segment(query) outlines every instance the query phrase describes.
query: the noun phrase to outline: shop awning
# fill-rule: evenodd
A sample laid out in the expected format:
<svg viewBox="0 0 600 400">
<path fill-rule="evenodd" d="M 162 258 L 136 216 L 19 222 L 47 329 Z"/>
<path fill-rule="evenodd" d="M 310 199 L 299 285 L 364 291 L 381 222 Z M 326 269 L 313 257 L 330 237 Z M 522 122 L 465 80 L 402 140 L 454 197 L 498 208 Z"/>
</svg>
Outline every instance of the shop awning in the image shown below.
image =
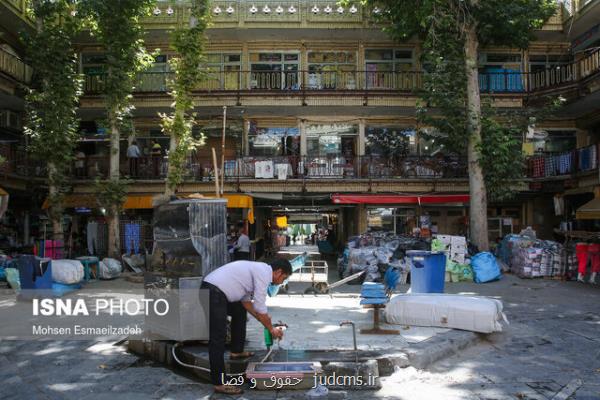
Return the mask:
<svg viewBox="0 0 600 400">
<path fill-rule="evenodd" d="M 222 197 L 227 200 L 227 208 L 244 208 L 249 210 L 247 215 L 248 221 L 251 225 L 255 223 L 253 207 L 253 200 L 252 196 L 247 195 L 243 194 L 223 194 Z M 216 197 L 211 195 L 205 197 Z"/>
<path fill-rule="evenodd" d="M 437 195 L 397 195 L 375 194 L 335 194 L 331 197 L 334 204 L 434 204 L 457 203 L 464 203 L 469 202 L 469 194 Z"/>
<path fill-rule="evenodd" d="M 80 207 L 91 208 L 99 208 L 96 195 L 82 194 L 72 194 L 65 196 L 63 203 L 63 208 L 76 208 Z M 123 205 L 123 209 L 152 209 L 152 195 L 129 195 L 126 199 Z M 49 201 L 47 198 L 42 205 L 42 209 L 46 209 L 49 208 Z"/>
<path fill-rule="evenodd" d="M 2 188 L 0 186 L 0 196 L 7 196 L 10 194 Z"/>
<path fill-rule="evenodd" d="M 76 194 L 73 194 L 64 196 L 63 205 L 64 208 L 76 208 L 80 207 L 91 208 L 97 208 L 98 204 L 96 198 L 96 196 L 92 195 Z M 42 206 L 42 209 L 47 209 L 51 206 L 48 198 L 46 198 Z"/>
<path fill-rule="evenodd" d="M 600 219 L 600 198 L 596 197 L 587 203 L 583 205 L 576 210 L 576 219 Z"/>
<path fill-rule="evenodd" d="M 227 208 L 244 208 L 249 209 L 248 216 L 248 221 L 254 225 L 253 199 L 251 196 L 240 194 L 224 194 L 223 198 L 227 199 Z M 64 197 L 63 208 L 75 208 L 79 207 L 92 208 L 98 208 L 97 200 L 95 195 L 83 194 L 71 194 Z M 128 195 L 123 205 L 123 209 L 153 209 L 153 195 Z M 42 209 L 48 209 L 50 204 L 47 198 L 42 205 Z"/>
</svg>

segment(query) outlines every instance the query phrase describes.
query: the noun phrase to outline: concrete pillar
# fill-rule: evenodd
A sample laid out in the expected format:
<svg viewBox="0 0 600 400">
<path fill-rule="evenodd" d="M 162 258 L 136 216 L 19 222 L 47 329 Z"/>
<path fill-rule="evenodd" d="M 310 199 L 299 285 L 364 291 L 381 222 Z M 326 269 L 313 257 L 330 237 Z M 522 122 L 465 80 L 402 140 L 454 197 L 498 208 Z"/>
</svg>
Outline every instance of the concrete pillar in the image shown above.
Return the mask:
<svg viewBox="0 0 600 400">
<path fill-rule="evenodd" d="M 367 209 L 365 205 L 361 204 L 357 205 L 355 214 L 357 219 L 357 221 L 356 225 L 358 229 L 358 234 L 361 234 L 367 231 Z"/>
<path fill-rule="evenodd" d="M 25 245 L 29 244 L 30 236 L 30 216 L 29 211 L 24 211 L 23 218 L 23 244 Z"/>
<path fill-rule="evenodd" d="M 360 156 L 364 156 L 365 154 L 366 141 L 365 134 L 365 130 L 366 124 L 364 119 L 360 119 L 359 123 L 358 140 L 358 155 Z"/>
<path fill-rule="evenodd" d="M 306 126 L 306 121 L 301 119 L 299 124 L 300 132 L 301 144 L 300 148 L 301 156 L 306 156 L 307 154 L 307 147 Z"/>
<path fill-rule="evenodd" d="M 242 155 L 243 153 L 245 157 L 249 155 L 249 144 L 248 135 L 250 124 L 250 120 L 244 119 L 243 122 L 243 127 L 242 148 Z"/>
<path fill-rule="evenodd" d="M 590 144 L 590 139 L 589 132 L 585 130 L 577 129 L 576 134 L 576 147 L 579 148 L 584 147 Z"/>
<path fill-rule="evenodd" d="M 242 71 L 247 71 L 242 73 L 240 84 L 240 88 L 247 89 L 249 88 L 250 75 L 248 71 L 250 71 L 250 60 L 248 47 L 248 43 L 244 42 L 242 46 L 242 57 L 241 59 L 242 63 L 241 67 Z"/>
<path fill-rule="evenodd" d="M 357 71 L 363 71 L 358 73 L 359 75 L 356 80 L 358 89 L 365 89 L 365 74 L 364 72 L 366 68 L 365 61 L 365 52 L 364 45 L 363 41 L 359 41 L 358 46 L 357 67 Z"/>
<path fill-rule="evenodd" d="M 528 226 L 532 226 L 534 223 L 534 200 L 530 199 L 529 199 L 527 201 L 523 203 L 523 213 L 522 211 L 523 220 L 522 224 L 523 228 L 527 227 Z"/>
</svg>

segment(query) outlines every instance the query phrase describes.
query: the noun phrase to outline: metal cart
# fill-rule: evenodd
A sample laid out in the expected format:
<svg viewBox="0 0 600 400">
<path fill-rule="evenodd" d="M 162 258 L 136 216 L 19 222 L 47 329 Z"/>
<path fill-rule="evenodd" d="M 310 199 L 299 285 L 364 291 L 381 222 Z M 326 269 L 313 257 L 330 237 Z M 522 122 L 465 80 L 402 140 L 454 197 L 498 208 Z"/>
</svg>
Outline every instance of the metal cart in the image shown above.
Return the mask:
<svg viewBox="0 0 600 400">
<path fill-rule="evenodd" d="M 294 271 L 294 273 L 289 277 L 288 282 L 296 282 L 311 283 L 311 288 L 306 288 L 305 293 L 326 293 L 328 285 L 328 265 L 326 261 L 322 260 L 313 260 L 311 261 L 305 261 L 304 265 Z M 284 289 L 287 291 L 288 287 L 286 282 Z"/>
</svg>

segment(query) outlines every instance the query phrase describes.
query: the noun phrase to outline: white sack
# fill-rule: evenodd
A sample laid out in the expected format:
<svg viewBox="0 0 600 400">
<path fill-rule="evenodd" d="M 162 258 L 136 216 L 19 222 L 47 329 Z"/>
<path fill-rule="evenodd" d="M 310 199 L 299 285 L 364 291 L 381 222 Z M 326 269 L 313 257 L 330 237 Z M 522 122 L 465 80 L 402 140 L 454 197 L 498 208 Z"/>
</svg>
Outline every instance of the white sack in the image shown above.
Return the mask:
<svg viewBox="0 0 600 400">
<path fill-rule="evenodd" d="M 476 332 L 487 333 L 502 331 L 502 320 L 508 323 L 506 316 L 502 313 L 503 307 L 502 302 L 498 300 L 484 297 L 467 296 L 444 294 L 416 294 L 397 295 L 392 298 L 385 309 L 385 317 L 387 322 L 393 324 L 440 327 L 467 330 Z"/>
<path fill-rule="evenodd" d="M 79 260 L 71 260 L 64 259 L 60 260 L 51 260 L 52 276 L 52 280 L 57 283 L 67 284 L 71 284 L 78 283 L 82 281 L 84 277 L 84 268 L 82 264 Z"/>
<path fill-rule="evenodd" d="M 98 279 L 113 279 L 117 277 L 121 274 L 122 270 L 122 265 L 118 260 L 110 258 L 104 258 L 99 264 Z"/>
</svg>

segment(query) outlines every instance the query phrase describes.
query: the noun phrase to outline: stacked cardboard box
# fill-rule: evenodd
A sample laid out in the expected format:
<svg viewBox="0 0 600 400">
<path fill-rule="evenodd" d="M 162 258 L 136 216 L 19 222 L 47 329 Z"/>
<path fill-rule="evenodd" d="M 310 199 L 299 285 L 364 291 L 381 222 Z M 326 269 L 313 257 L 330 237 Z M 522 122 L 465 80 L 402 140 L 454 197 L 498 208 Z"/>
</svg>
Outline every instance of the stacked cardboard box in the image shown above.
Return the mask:
<svg viewBox="0 0 600 400">
<path fill-rule="evenodd" d="M 435 238 L 445 245 L 445 250 L 448 258 L 453 261 L 460 264 L 464 264 L 466 260 L 466 255 L 468 254 L 466 238 L 463 236 L 441 235 L 436 235 Z"/>
</svg>

